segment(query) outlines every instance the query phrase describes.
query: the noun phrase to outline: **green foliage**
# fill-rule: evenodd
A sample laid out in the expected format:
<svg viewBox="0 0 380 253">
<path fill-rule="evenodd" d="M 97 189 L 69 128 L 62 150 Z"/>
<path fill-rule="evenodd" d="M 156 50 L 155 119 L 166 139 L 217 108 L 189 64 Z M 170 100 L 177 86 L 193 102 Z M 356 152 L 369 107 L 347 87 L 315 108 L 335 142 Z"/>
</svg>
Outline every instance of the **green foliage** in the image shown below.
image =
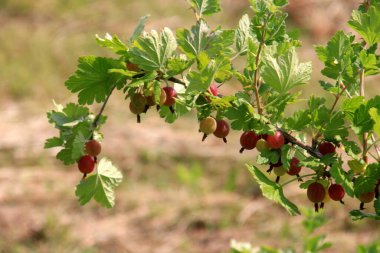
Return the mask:
<svg viewBox="0 0 380 253">
<path fill-rule="evenodd" d="M 371 46 L 376 43 L 380 42 L 380 4 L 376 4 L 369 7 L 368 12 L 363 12 L 358 10 L 353 12 L 351 19 L 348 23 L 350 27 L 360 34 L 369 46 Z"/>
<path fill-rule="evenodd" d="M 149 33 L 143 33 L 142 37 L 138 38 L 133 42 L 133 46 L 130 51 L 131 61 L 136 64 L 141 68 L 147 71 L 151 71 L 158 70 L 165 72 L 168 59 L 172 56 L 177 47 L 177 43 L 173 33 L 169 28 L 164 28 L 160 35 L 157 31 L 153 30 Z"/>
<path fill-rule="evenodd" d="M 121 182 L 123 177 L 120 171 L 113 165 L 111 161 L 106 158 L 102 158 L 102 160 L 98 163 L 97 168 L 97 173 L 89 176 L 81 181 L 78 185 L 76 189 L 75 193 L 78 198 L 80 204 L 83 205 L 89 202 L 93 198 L 102 206 L 108 208 L 113 207 L 115 203 L 115 199 L 114 190 Z"/>
<path fill-rule="evenodd" d="M 269 179 L 256 167 L 252 165 L 247 165 L 248 168 L 251 173 L 260 186 L 260 190 L 261 189 L 264 196 L 269 199 L 281 205 L 292 215 L 300 214 L 300 212 L 295 204 L 294 204 L 285 197 L 283 193 L 282 187 L 278 184 L 274 182 Z"/>
<path fill-rule="evenodd" d="M 126 80 L 118 73 L 110 73 L 110 69 L 121 69 L 125 67 L 120 61 L 109 58 L 91 56 L 79 57 L 78 70 L 65 82 L 65 86 L 73 93 L 78 93 L 78 100 L 79 104 L 86 104 L 91 105 L 96 101 L 97 103 L 104 102 L 108 94 L 114 89 L 115 85 L 121 88 Z"/>
<path fill-rule="evenodd" d="M 188 1 L 192 7 L 196 10 L 200 18 L 203 15 L 211 15 L 216 13 L 220 11 L 221 10 L 220 5 L 218 0 L 188 0 Z"/>
<path fill-rule="evenodd" d="M 310 79 L 312 68 L 310 62 L 306 63 L 301 63 L 300 64 L 294 48 L 284 55 L 277 57 L 276 58 L 270 55 L 266 55 L 263 60 L 263 70 L 262 77 L 264 82 L 269 85 L 275 90 L 280 93 L 286 93 L 291 89 L 295 87 L 306 83 Z"/>
<path fill-rule="evenodd" d="M 300 161 L 299 165 L 308 169 L 310 173 L 300 172 L 300 176 L 306 180 L 298 186 L 305 190 L 312 182 L 320 182 L 326 187 L 333 183 L 341 184 L 349 197 L 357 197 L 362 193 L 372 192 L 380 178 L 380 159 L 373 151 L 377 141 L 375 137 L 380 135 L 380 95 L 366 100 L 363 91 L 365 87 L 364 77 L 380 74 L 380 57 L 378 53 L 380 9 L 379 1 L 371 1 L 368 11 L 364 3 L 352 16 L 349 25 L 365 40 L 366 44 L 352 34 L 339 31 L 324 45 L 315 46 L 316 53 L 323 64 L 322 74 L 332 80 L 318 82 L 330 97 L 311 96 L 307 101 L 307 108 L 298 109 L 301 92 L 294 92 L 296 87 L 306 85 L 310 79 L 312 67 L 310 62 L 300 63 L 295 49 L 301 45 L 296 33 L 286 31 L 286 15 L 281 8 L 289 2 L 285 0 L 249 0 L 254 15 L 244 14 L 234 30 L 208 24 L 206 17 L 221 11 L 219 0 L 187 0 L 195 14 L 195 24 L 189 28 L 179 28 L 175 32 L 166 27 L 161 32 L 144 30 L 148 16 L 142 16 L 128 42 L 121 41 L 117 35 L 96 36 L 96 43 L 114 52 L 115 58 L 92 56 L 80 57 L 77 71 L 64 83 L 68 90 L 78 95 L 78 104 L 70 103 L 65 106 L 58 105 L 48 113 L 48 121 L 59 130 L 59 135 L 46 140 L 45 148 L 60 148 L 56 157 L 67 165 L 73 164 L 86 154 L 85 144 L 90 139 L 102 140 L 100 130 L 105 121 L 104 110 L 112 93 L 121 90 L 127 102 L 131 103 L 130 110 L 141 120 L 141 115 L 154 108 L 165 122 L 171 123 L 194 110 L 199 121 L 207 117 L 228 121 L 233 131 L 253 131 L 263 139 L 279 130 L 285 139 L 271 140 L 280 146 L 275 149 L 263 140 L 256 162 L 267 167 L 281 162 L 284 169 L 290 171 L 292 158 L 297 157 Z M 81 204 L 85 204 L 93 198 L 106 208 L 114 205 L 114 189 L 121 181 L 121 175 L 107 158 L 96 163 L 97 173 L 86 175 L 77 188 L 76 193 Z M 283 206 L 291 215 L 300 214 L 298 207 L 285 197 L 284 190 L 287 184 L 299 182 L 295 176 L 281 184 L 274 182 L 254 165 L 246 165 L 260 187 L 264 196 Z M 330 245 L 323 243 L 323 236 L 309 237 L 304 248 L 305 252 L 319 252 Z M 196 171 L 188 172 L 180 168 L 177 175 L 184 184 L 195 185 L 201 174 Z M 228 85 L 233 77 L 242 85 L 231 94 L 215 94 L 215 86 Z M 371 218 L 377 219 L 380 212 L 380 203 L 377 199 L 373 204 L 376 214 L 368 214 L 356 209 L 350 213 L 353 219 Z M 95 103 L 101 103 L 101 110 L 94 116 L 86 106 Z M 140 108 L 129 101 L 135 94 L 140 98 Z M 164 94 L 162 88 L 169 86 L 173 88 L 176 94 Z M 331 142 L 330 150 L 319 150 L 322 142 Z M 296 110 L 290 114 L 289 104 L 295 104 Z M 279 252 L 267 247 L 261 252 Z M 239 57 L 243 65 L 234 62 Z M 347 163 L 342 158 L 350 157 Z M 375 162 L 368 160 L 371 155 Z M 233 189 L 231 181 L 228 188 Z"/>
</svg>

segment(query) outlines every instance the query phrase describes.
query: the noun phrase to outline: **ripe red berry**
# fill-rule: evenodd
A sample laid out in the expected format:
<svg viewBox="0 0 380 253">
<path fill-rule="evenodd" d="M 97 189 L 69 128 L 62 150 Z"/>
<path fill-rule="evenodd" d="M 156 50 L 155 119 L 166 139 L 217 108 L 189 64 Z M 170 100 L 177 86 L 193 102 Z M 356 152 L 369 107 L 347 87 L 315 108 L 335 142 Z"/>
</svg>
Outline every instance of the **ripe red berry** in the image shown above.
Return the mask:
<svg viewBox="0 0 380 253">
<path fill-rule="evenodd" d="M 95 161 L 93 157 L 88 155 L 83 155 L 78 162 L 78 168 L 80 171 L 81 172 L 85 174 L 91 173 L 94 170 L 95 166 Z"/>
<path fill-rule="evenodd" d="M 88 155 L 91 156 L 98 156 L 100 154 L 101 150 L 101 145 L 98 141 L 94 140 L 90 140 L 85 144 L 85 148 Z"/>
<path fill-rule="evenodd" d="M 218 94 L 218 88 L 215 82 L 213 82 L 210 86 L 210 88 L 209 89 L 212 95 L 217 96 Z"/>
<path fill-rule="evenodd" d="M 331 199 L 335 201 L 341 201 L 345 195 L 345 191 L 343 187 L 341 185 L 337 184 L 333 184 L 329 187 L 328 192 L 328 193 Z"/>
<path fill-rule="evenodd" d="M 324 142 L 320 144 L 318 148 L 319 152 L 323 155 L 332 154 L 330 153 L 335 153 L 336 149 L 335 145 L 330 142 Z"/>
<path fill-rule="evenodd" d="M 307 189 L 307 196 L 310 201 L 314 203 L 324 202 L 322 201 L 324 200 L 326 193 L 326 191 L 324 187 L 321 183 L 315 182 L 314 182 L 310 184 Z"/>
<path fill-rule="evenodd" d="M 302 168 L 302 167 L 298 165 L 299 161 L 299 159 L 295 157 L 294 156 L 290 162 L 290 167 L 287 173 L 290 175 L 295 176 L 293 175 L 298 175 L 300 172 Z"/>
<path fill-rule="evenodd" d="M 267 142 L 270 149 L 279 149 L 284 145 L 285 141 L 283 134 L 279 131 L 278 131 L 273 135 L 268 135 L 266 139 Z"/>
<path fill-rule="evenodd" d="M 257 141 L 259 140 L 259 136 L 257 135 L 252 131 L 247 131 L 243 133 L 240 138 L 240 143 L 242 147 L 241 152 L 245 149 L 250 150 L 254 149 L 256 146 Z"/>
<path fill-rule="evenodd" d="M 220 138 L 224 138 L 222 139 L 226 142 L 225 138 L 229 133 L 230 129 L 229 125 L 226 121 L 222 120 L 217 120 L 217 125 L 216 129 L 213 134 L 217 137 Z"/>
<path fill-rule="evenodd" d="M 367 193 L 363 193 L 358 196 L 358 198 L 361 202 L 365 203 L 369 203 L 373 201 L 375 197 L 375 192 L 371 192 Z"/>
<path fill-rule="evenodd" d="M 164 105 L 169 106 L 173 106 L 175 103 L 175 97 L 177 97 L 177 94 L 174 88 L 169 86 L 167 86 L 162 89 L 165 91 L 166 95 L 166 99 L 164 103 Z"/>
</svg>

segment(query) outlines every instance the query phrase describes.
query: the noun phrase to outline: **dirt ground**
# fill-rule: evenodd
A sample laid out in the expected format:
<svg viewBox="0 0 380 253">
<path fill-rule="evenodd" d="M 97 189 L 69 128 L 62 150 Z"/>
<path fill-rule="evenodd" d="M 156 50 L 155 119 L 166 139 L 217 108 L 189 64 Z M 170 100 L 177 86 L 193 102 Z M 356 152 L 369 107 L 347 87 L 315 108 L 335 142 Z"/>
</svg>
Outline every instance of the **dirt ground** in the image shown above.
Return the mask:
<svg viewBox="0 0 380 253">
<path fill-rule="evenodd" d="M 246 241 L 254 245 L 293 246 L 300 249 L 304 233 L 301 227 L 303 216 L 291 217 L 280 207 L 261 197 L 260 191 L 243 164 L 252 162 L 255 156 L 254 152 L 239 153 L 238 133 L 232 133 L 228 145 L 215 138 L 210 138 L 202 144 L 194 117 L 185 117 L 172 125 L 165 124 L 152 110 L 138 125 L 119 95 L 115 95 L 106 110 L 109 119 L 104 131 L 103 155 L 112 159 L 124 175 L 124 183 L 117 189 L 115 209 L 103 209 L 94 203 L 81 207 L 75 199 L 74 190 L 81 177 L 75 166 L 65 167 L 53 158 L 57 150 L 43 150 L 44 139 L 55 135 L 56 131 L 46 121 L 46 111 L 52 108 L 50 100 L 54 98 L 61 104 L 75 99 L 63 87 L 62 82 L 74 70 L 77 56 L 85 54 L 106 54 L 93 46 L 93 34 L 110 31 L 121 34 L 132 29 L 131 25 L 124 26 L 130 18 L 134 20 L 148 12 L 153 16 L 149 28 L 170 24 L 178 24 L 184 11 L 176 16 L 177 9 L 168 9 L 154 1 L 130 1 L 122 6 L 120 1 L 112 1 L 113 5 L 98 1 L 66 1 L 66 8 L 53 1 L 6 0 L 0 3 L 0 75 L 0 131 L 2 135 L 0 139 L 0 253 L 99 253 L 106 252 L 173 253 L 215 253 L 228 252 L 230 239 Z M 312 59 L 315 64 L 314 75 L 318 76 L 318 65 L 310 43 L 321 43 L 348 19 L 350 11 L 358 1 L 316 1 L 296 0 L 288 7 L 291 17 L 291 26 L 300 25 L 307 36 L 304 49 L 300 52 L 303 59 Z M 325 252 L 355 252 L 354 247 L 380 239 L 379 223 L 371 221 L 352 222 L 346 213 L 357 204 L 349 201 L 345 206 L 329 202 L 325 211 L 329 222 L 317 232 L 328 234 L 327 240 L 333 242 L 333 247 Z M 237 21 L 237 16 L 246 11 L 246 3 L 227 0 L 223 2 L 228 18 L 217 16 L 215 22 Z M 309 206 L 304 192 L 291 185 L 286 191 L 286 195 L 296 203 L 305 206 Z M 186 4 L 176 6 L 173 0 L 165 0 L 165 4 L 183 8 Z M 125 18 L 122 10 L 137 10 Z M 323 19 L 326 9 L 331 15 Z M 94 112 L 100 108 L 94 105 Z"/>
</svg>

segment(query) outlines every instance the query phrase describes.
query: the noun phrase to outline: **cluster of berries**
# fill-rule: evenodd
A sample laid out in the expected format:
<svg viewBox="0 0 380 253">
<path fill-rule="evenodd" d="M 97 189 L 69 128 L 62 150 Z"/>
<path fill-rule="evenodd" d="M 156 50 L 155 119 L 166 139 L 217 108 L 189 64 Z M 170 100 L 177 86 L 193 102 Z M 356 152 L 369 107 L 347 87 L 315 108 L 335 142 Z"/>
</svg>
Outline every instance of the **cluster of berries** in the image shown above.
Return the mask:
<svg viewBox="0 0 380 253">
<path fill-rule="evenodd" d="M 137 116 L 137 122 L 140 123 L 141 121 L 140 115 L 147 112 L 151 106 L 156 106 L 158 111 L 162 105 L 164 105 L 169 107 L 172 113 L 174 113 L 173 105 L 175 104 L 175 98 L 177 97 L 177 93 L 173 87 L 167 86 L 160 89 L 159 101 L 156 101 L 154 92 L 152 92 L 148 95 L 138 92 L 134 93 L 131 97 L 129 107 L 130 111 Z"/>
<path fill-rule="evenodd" d="M 100 154 L 101 150 L 101 145 L 98 141 L 94 140 L 88 140 L 90 141 L 86 142 L 85 147 L 86 155 L 82 156 L 78 161 L 77 163 L 79 171 L 84 174 L 84 178 L 88 174 L 94 171 L 97 160 L 97 156 Z"/>
</svg>

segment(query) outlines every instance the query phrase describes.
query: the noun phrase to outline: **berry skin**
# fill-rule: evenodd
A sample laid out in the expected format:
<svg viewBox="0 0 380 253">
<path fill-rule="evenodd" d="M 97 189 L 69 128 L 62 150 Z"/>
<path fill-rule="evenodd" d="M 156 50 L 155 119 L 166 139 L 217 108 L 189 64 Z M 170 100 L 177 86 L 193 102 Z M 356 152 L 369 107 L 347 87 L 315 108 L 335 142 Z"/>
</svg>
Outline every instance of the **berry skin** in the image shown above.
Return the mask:
<svg viewBox="0 0 380 253">
<path fill-rule="evenodd" d="M 301 166 L 298 166 L 299 161 L 300 162 L 298 158 L 295 157 L 294 156 L 290 162 L 290 167 L 288 173 L 287 171 L 288 175 L 294 176 L 299 174 L 302 168 Z"/>
<path fill-rule="evenodd" d="M 343 187 L 341 185 L 337 184 L 332 184 L 328 189 L 328 194 L 332 200 L 337 201 L 341 201 L 345 195 L 345 191 Z"/>
<path fill-rule="evenodd" d="M 204 119 L 200 122 L 200 131 L 207 135 L 210 134 L 214 133 L 217 127 L 217 122 L 214 118 L 209 116 L 210 117 L 208 117 Z"/>
<path fill-rule="evenodd" d="M 279 149 L 284 145 L 285 141 L 283 134 L 279 131 L 278 131 L 273 135 L 268 135 L 266 139 L 267 142 L 270 149 Z"/>
<path fill-rule="evenodd" d="M 168 87 L 164 87 L 163 89 L 166 95 L 166 99 L 164 103 L 163 104 L 167 106 L 173 106 L 175 103 L 175 97 L 177 97 L 177 94 L 174 88 L 172 87 L 166 86 Z"/>
<path fill-rule="evenodd" d="M 149 95 L 151 96 L 146 96 L 146 103 L 148 106 L 152 106 L 156 105 L 156 103 L 154 95 Z"/>
<path fill-rule="evenodd" d="M 89 174 L 90 173 L 94 170 L 95 166 L 95 161 L 93 157 L 88 155 L 83 155 L 78 162 L 78 167 L 79 171 L 85 174 Z"/>
<path fill-rule="evenodd" d="M 139 108 L 145 108 L 146 103 L 147 105 L 147 100 L 145 96 L 139 93 L 136 93 L 132 95 L 131 100 L 131 101 L 134 106 L 134 107 Z"/>
<path fill-rule="evenodd" d="M 130 111 L 134 114 L 138 115 L 144 112 L 145 108 L 146 107 L 137 107 L 131 102 L 130 101 L 129 107 Z"/>
<path fill-rule="evenodd" d="M 256 143 L 256 149 L 260 152 L 266 151 L 270 149 L 269 148 L 267 141 L 263 139 L 259 139 Z"/>
<path fill-rule="evenodd" d="M 373 201 L 375 197 L 375 192 L 370 192 L 368 193 L 363 193 L 358 196 L 358 199 L 363 203 L 369 203 Z"/>
<path fill-rule="evenodd" d="M 287 171 L 283 166 L 277 166 L 279 167 L 274 167 L 273 170 L 275 175 L 280 176 L 278 177 L 285 175 Z"/>
<path fill-rule="evenodd" d="M 225 139 L 225 138 L 229 133 L 230 129 L 229 125 L 226 121 L 222 120 L 216 120 L 217 124 L 216 131 L 215 129 L 214 133 L 213 133 L 216 137 Z"/>
<path fill-rule="evenodd" d="M 257 135 L 252 131 L 247 131 L 243 133 L 240 138 L 240 143 L 242 147 L 243 151 L 245 149 L 250 150 L 254 149 L 256 146 L 257 141 L 259 140 L 259 136 Z"/>
<path fill-rule="evenodd" d="M 88 155 L 94 157 L 99 155 L 101 151 L 101 145 L 98 141 L 94 140 L 89 140 L 85 145 L 85 149 Z"/>
<path fill-rule="evenodd" d="M 336 149 L 336 147 L 330 142 L 324 142 L 320 144 L 318 148 L 319 152 L 323 155 L 332 154 L 330 153 L 335 153 Z"/>
<path fill-rule="evenodd" d="M 326 193 L 326 191 L 323 185 L 317 182 L 314 182 L 310 184 L 307 189 L 307 196 L 310 201 L 314 203 L 318 203 L 323 201 L 325 197 Z"/>
<path fill-rule="evenodd" d="M 131 63 L 132 62 L 127 62 L 127 68 L 129 71 L 133 71 L 137 72 L 141 70 L 140 69 L 137 64 Z"/>
<path fill-rule="evenodd" d="M 215 82 L 213 82 L 210 86 L 210 88 L 209 89 L 212 95 L 217 96 L 218 94 L 218 88 Z"/>
</svg>

